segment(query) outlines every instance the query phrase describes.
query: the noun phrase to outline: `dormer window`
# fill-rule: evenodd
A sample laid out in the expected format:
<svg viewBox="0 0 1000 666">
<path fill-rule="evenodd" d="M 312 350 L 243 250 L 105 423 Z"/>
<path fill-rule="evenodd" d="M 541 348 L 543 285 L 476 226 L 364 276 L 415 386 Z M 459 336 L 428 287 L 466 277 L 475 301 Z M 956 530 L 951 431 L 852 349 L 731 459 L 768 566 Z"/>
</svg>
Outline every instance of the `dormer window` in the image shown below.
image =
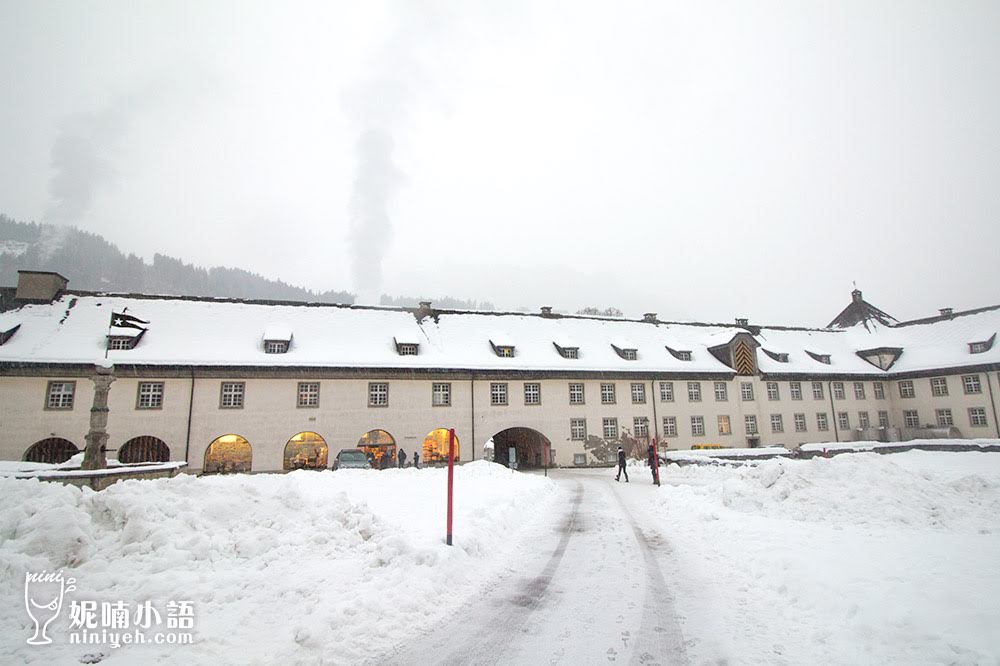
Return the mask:
<svg viewBox="0 0 1000 666">
<path fill-rule="evenodd" d="M 20 329 L 20 323 L 7 330 L 0 330 L 0 345 L 4 344 L 13 337 L 13 335 Z"/>
<path fill-rule="evenodd" d="M 773 352 L 762 348 L 762 351 L 769 357 L 773 360 L 780 363 L 789 363 L 789 357 L 788 353 L 778 352 Z"/>
<path fill-rule="evenodd" d="M 996 339 L 996 332 L 986 340 L 969 343 L 970 354 L 975 354 L 984 353 L 992 349 Z"/>
<path fill-rule="evenodd" d="M 289 346 L 289 342 L 284 340 L 265 340 L 265 353 L 272 354 L 282 354 L 287 353 Z"/>
<path fill-rule="evenodd" d="M 808 350 L 805 350 L 808 355 L 815 360 L 821 363 L 827 364 L 827 365 L 831 364 L 831 356 L 828 354 L 821 354 L 812 352 Z"/>
<path fill-rule="evenodd" d="M 571 359 L 578 359 L 579 355 L 579 351 L 578 348 L 566 348 L 561 350 L 561 353 L 564 358 Z"/>
<path fill-rule="evenodd" d="M 107 350 L 129 350 L 134 349 L 146 331 L 143 329 L 135 331 L 135 334 L 118 332 L 107 336 Z"/>
<path fill-rule="evenodd" d="M 637 350 L 638 348 L 632 341 L 625 338 L 620 338 L 616 340 L 612 340 L 611 345 L 614 351 L 624 360 L 633 361 L 637 360 L 638 356 Z"/>
<path fill-rule="evenodd" d="M 403 356 L 415 356 L 419 354 L 419 341 L 418 337 L 415 333 L 408 331 L 398 333 L 392 338 L 398 355 Z"/>
<path fill-rule="evenodd" d="M 900 347 L 881 347 L 877 348 L 856 351 L 857 355 L 874 366 L 882 370 L 889 370 L 902 354 L 904 350 Z"/>
<path fill-rule="evenodd" d="M 622 349 L 621 352 L 621 357 L 626 360 L 637 360 L 637 350 L 633 349 Z"/>
<path fill-rule="evenodd" d="M 689 350 L 681 350 L 675 349 L 669 346 L 664 346 L 667 350 L 672 356 L 678 360 L 685 361 L 687 362 L 692 360 L 692 352 Z"/>
<path fill-rule="evenodd" d="M 568 359 L 579 359 L 579 345 L 573 340 L 567 337 L 562 337 L 553 341 L 553 345 L 562 357 Z"/>
<path fill-rule="evenodd" d="M 497 333 L 490 338 L 490 345 L 496 355 L 503 358 L 511 358 L 515 356 L 515 345 L 513 340 L 505 334 Z"/>
<path fill-rule="evenodd" d="M 418 351 L 418 345 L 408 343 L 398 344 L 398 351 L 399 355 L 417 355 Z"/>
</svg>

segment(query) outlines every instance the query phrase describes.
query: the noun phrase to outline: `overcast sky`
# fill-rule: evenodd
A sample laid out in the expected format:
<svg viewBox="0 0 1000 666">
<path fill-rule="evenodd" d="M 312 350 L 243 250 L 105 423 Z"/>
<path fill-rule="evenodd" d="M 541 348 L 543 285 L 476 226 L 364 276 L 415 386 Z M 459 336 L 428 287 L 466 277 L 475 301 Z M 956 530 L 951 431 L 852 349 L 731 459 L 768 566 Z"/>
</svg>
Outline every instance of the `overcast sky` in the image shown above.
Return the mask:
<svg viewBox="0 0 1000 666">
<path fill-rule="evenodd" d="M 503 308 L 618 306 L 631 315 L 654 311 L 663 318 L 824 325 L 847 303 L 854 280 L 867 299 L 901 319 L 1000 302 L 1000 3 L 963 1 L 757 2 L 319 2 L 56 2 L 0 0 L 0 211 L 19 219 L 68 224 L 100 234 L 150 261 L 156 251 L 199 264 L 235 266 L 310 288 L 486 299 Z"/>
</svg>

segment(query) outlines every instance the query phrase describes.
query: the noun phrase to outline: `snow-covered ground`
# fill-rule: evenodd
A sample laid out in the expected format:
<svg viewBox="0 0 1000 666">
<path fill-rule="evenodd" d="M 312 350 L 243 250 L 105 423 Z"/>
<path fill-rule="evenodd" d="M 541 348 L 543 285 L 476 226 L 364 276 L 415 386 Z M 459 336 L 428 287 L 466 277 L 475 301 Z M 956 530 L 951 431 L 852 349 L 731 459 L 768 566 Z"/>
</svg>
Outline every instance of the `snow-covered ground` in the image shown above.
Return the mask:
<svg viewBox="0 0 1000 666">
<path fill-rule="evenodd" d="M 685 635 L 699 640 L 689 651 L 693 663 L 998 664 L 1000 658 L 1000 454 L 913 451 L 889 456 L 870 453 L 805 460 L 772 460 L 741 467 L 671 465 L 663 476 L 672 484 L 659 490 L 655 521 L 673 547 L 676 571 L 666 574 L 673 585 L 679 614 L 685 616 Z"/>
<path fill-rule="evenodd" d="M 83 655 L 104 652 L 104 663 L 135 664 L 161 660 L 199 664 L 353 663 L 380 648 L 403 640 L 437 620 L 443 626 L 454 619 L 443 615 L 450 600 L 467 598 L 488 581 L 497 563 L 510 555 L 509 535 L 523 525 L 545 520 L 550 504 L 562 494 L 554 483 L 542 477 L 519 474 L 482 461 L 456 468 L 455 547 L 444 545 L 446 473 L 443 469 L 317 472 L 301 471 L 280 475 L 242 475 L 119 482 L 101 493 L 32 480 L 0 479 L 0 663 L 74 663 Z M 84 646 L 67 644 L 70 600 L 123 601 L 133 609 L 147 599 L 163 614 L 168 601 L 193 601 L 195 646 Z M 77 578 L 77 590 L 66 595 L 66 607 L 48 630 L 55 643 L 44 647 L 25 644 L 34 625 L 25 612 L 24 573 L 60 569 Z"/>
<path fill-rule="evenodd" d="M 456 547 L 443 545 L 444 470 L 340 471 L 122 482 L 100 493 L 30 480 L 0 479 L 0 663 L 74 662 L 87 654 L 103 653 L 103 663 L 456 663 L 925 664 L 1000 664 L 1000 453 L 913 451 L 890 455 L 863 453 L 826 458 L 753 461 L 743 466 L 670 466 L 664 470 L 665 486 L 655 489 L 643 467 L 630 467 L 631 483 L 615 483 L 612 469 L 554 470 L 550 479 L 481 462 L 457 468 Z M 61 568 L 79 580 L 67 599 L 138 602 L 192 601 L 195 609 L 194 646 L 68 646 L 68 612 L 51 626 L 54 646 L 26 646 L 33 624 L 24 611 L 24 572 Z"/>
</svg>

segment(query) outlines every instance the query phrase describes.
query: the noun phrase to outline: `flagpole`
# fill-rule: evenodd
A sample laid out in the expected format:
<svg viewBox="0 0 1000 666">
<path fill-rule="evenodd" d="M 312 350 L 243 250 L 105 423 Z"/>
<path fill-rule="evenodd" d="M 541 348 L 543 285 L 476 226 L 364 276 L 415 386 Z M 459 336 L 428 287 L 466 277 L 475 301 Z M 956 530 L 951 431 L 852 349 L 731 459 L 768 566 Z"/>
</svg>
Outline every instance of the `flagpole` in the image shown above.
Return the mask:
<svg viewBox="0 0 1000 666">
<path fill-rule="evenodd" d="M 105 342 L 105 360 L 109 359 L 108 358 L 109 346 L 109 342 L 112 325 L 114 321 L 114 313 L 112 309 L 112 315 L 109 321 L 108 330 Z"/>
</svg>

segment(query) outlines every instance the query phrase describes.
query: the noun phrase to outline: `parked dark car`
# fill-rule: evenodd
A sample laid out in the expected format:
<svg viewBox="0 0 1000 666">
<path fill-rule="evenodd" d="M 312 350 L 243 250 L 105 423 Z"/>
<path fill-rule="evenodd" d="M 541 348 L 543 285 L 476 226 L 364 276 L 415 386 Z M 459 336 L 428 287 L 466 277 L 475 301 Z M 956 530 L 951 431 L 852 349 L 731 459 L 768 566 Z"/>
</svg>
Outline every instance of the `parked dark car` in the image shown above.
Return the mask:
<svg viewBox="0 0 1000 666">
<path fill-rule="evenodd" d="M 358 449 L 342 449 L 336 456 L 331 467 L 335 470 L 340 469 L 370 469 L 371 466 L 365 453 Z"/>
</svg>

